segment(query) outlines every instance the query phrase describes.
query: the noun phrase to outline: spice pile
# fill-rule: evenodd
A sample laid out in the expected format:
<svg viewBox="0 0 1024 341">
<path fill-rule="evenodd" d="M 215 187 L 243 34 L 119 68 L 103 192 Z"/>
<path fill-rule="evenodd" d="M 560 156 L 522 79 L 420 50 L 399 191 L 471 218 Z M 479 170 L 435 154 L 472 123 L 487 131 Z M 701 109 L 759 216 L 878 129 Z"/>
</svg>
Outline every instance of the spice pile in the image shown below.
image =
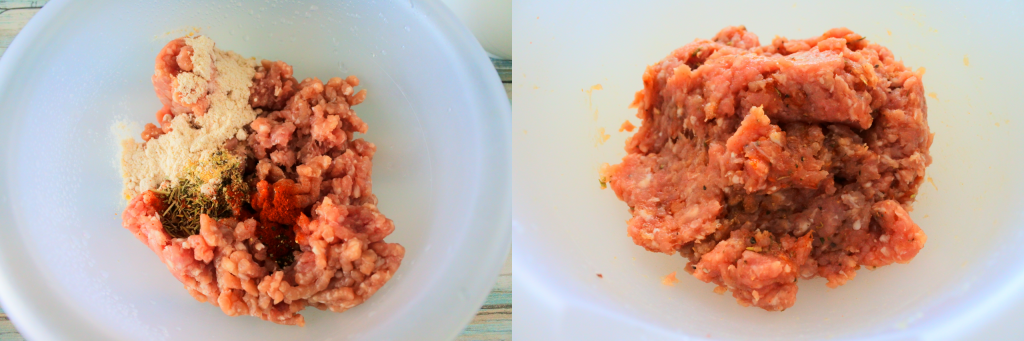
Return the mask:
<svg viewBox="0 0 1024 341">
<path fill-rule="evenodd" d="M 325 83 L 314 77 L 297 82 L 288 63 L 246 59 L 233 52 L 218 50 L 207 36 L 173 39 L 158 53 L 152 82 L 163 107 L 156 114 L 158 125 L 146 124 L 141 143 L 130 139 L 122 142 L 122 172 L 128 204 L 123 215 L 123 225 L 154 252 L 196 300 L 212 303 L 228 315 L 250 315 L 280 324 L 305 325 L 299 311 L 308 306 L 340 312 L 364 302 L 390 279 L 405 255 L 403 246 L 383 241 L 395 229 L 392 221 L 379 212 L 371 181 L 373 144 L 353 136 L 369 128 L 351 109 L 366 98 L 366 90 L 355 91 L 359 78 L 332 78 Z"/>
</svg>

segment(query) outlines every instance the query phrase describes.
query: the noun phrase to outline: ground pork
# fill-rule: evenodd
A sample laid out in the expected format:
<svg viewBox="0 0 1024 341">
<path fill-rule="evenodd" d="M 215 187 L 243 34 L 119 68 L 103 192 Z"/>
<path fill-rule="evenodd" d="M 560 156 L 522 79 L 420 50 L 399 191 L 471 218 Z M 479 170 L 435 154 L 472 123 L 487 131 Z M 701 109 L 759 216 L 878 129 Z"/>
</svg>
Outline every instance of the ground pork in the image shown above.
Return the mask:
<svg viewBox="0 0 1024 341">
<path fill-rule="evenodd" d="M 717 283 L 716 293 L 729 290 L 742 306 L 752 305 L 768 310 L 783 310 L 795 304 L 798 278 L 826 277 L 829 287 L 836 287 L 853 278 L 859 268 L 909 262 L 923 247 L 927 236 L 907 215 L 931 159 L 928 150 L 932 142 L 921 80 L 924 71 L 910 71 L 886 49 L 845 28 L 833 29 L 818 37 L 799 41 L 776 37 L 770 45 L 761 46 L 756 35 L 741 27 L 727 27 L 710 40 L 697 40 L 678 49 L 656 64 L 648 67 L 643 76 L 644 89 L 636 93 L 634 104 L 643 123 L 626 144 L 627 155 L 619 164 L 603 167 L 602 178 L 629 207 L 628 236 L 649 251 L 684 255 L 689 261 L 685 270 L 701 281 Z"/>
<path fill-rule="evenodd" d="M 124 213 L 124 226 L 153 251 L 195 299 L 220 307 L 229 316 L 248 315 L 281 324 L 304 325 L 304 318 L 297 313 L 308 305 L 340 312 L 362 303 L 388 281 L 397 269 L 404 255 L 404 247 L 371 238 L 374 215 L 369 219 L 357 209 L 353 219 L 347 219 L 345 206 L 336 205 L 326 197 L 312 219 L 303 217 L 302 231 L 307 236 L 299 241 L 300 249 L 293 266 L 281 268 L 267 256 L 265 245 L 253 236 L 259 224 L 254 218 L 240 222 L 230 217 L 218 221 L 202 215 L 200 234 L 184 238 L 171 238 L 162 227 L 157 213 L 163 204 L 150 190 L 132 199 Z"/>
<path fill-rule="evenodd" d="M 170 129 L 170 122 L 176 115 L 191 113 L 200 116 L 204 114 L 209 107 L 210 103 L 205 93 L 198 94 L 198 98 L 188 101 L 183 98 L 181 93 L 174 90 L 178 87 L 178 77 L 185 73 L 193 72 L 193 47 L 186 45 L 185 37 L 172 40 L 158 52 L 154 69 L 154 74 L 151 79 L 157 96 L 164 107 L 157 112 L 156 119 L 167 133 Z M 153 129 L 147 125 L 147 130 Z"/>
</svg>

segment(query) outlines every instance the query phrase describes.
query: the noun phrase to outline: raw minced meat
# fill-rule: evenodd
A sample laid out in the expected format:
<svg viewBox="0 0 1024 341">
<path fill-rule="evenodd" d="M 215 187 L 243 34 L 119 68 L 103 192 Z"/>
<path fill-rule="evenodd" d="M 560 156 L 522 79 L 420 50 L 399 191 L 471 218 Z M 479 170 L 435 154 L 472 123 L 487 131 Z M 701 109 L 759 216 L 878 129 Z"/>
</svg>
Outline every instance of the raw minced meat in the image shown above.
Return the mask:
<svg viewBox="0 0 1024 341">
<path fill-rule="evenodd" d="M 710 40 L 697 40 L 676 50 L 657 64 L 648 67 L 643 76 L 644 89 L 636 93 L 634 104 L 643 123 L 626 144 L 627 156 L 618 164 L 602 168 L 602 176 L 633 213 L 627 229 L 634 242 L 650 251 L 671 254 L 678 252 L 689 260 L 685 270 L 700 280 L 717 284 L 716 292 L 729 290 L 742 306 L 754 305 L 767 310 L 783 310 L 794 305 L 798 278 L 825 277 L 829 287 L 836 287 L 853 278 L 859 268 L 909 262 L 923 247 L 927 236 L 907 215 L 931 159 L 928 150 L 932 141 L 921 79 L 923 72 L 909 70 L 886 49 L 845 28 L 833 29 L 818 37 L 804 40 L 773 39 L 772 44 L 761 46 L 757 37 L 742 27 L 727 27 Z"/>
<path fill-rule="evenodd" d="M 307 306 L 341 312 L 366 301 L 394 275 L 406 252 L 401 245 L 383 241 L 394 229 L 394 224 L 378 210 L 371 179 L 374 144 L 354 137 L 354 133 L 367 133 L 368 126 L 351 109 L 366 98 L 366 90 L 354 91 L 359 82 L 357 77 L 331 78 L 325 83 L 314 77 L 300 82 L 292 77 L 292 67 L 282 61 L 253 63 L 252 78 L 243 106 L 257 115 L 219 148 L 244 161 L 238 164 L 247 185 L 251 193 L 228 193 L 234 198 L 245 198 L 245 204 L 232 205 L 229 217 L 215 219 L 206 214 L 198 215 L 198 233 L 174 238 L 161 221 L 169 206 L 188 201 L 169 199 L 169 181 L 133 197 L 123 213 L 123 225 L 152 250 L 195 299 L 218 306 L 226 315 L 250 315 L 280 324 L 305 325 L 299 312 Z M 163 107 L 157 115 L 160 126 L 149 124 L 141 135 L 149 144 L 171 132 L 170 120 L 181 115 L 202 116 L 216 111 L 219 100 L 209 100 L 206 93 L 181 95 L 175 88 L 184 72 L 204 65 L 192 62 L 196 51 L 177 38 L 158 53 L 153 83 Z M 218 69 L 206 70 L 210 84 L 191 84 L 190 89 L 216 88 Z M 220 183 L 218 178 L 200 187 L 207 196 Z"/>
</svg>

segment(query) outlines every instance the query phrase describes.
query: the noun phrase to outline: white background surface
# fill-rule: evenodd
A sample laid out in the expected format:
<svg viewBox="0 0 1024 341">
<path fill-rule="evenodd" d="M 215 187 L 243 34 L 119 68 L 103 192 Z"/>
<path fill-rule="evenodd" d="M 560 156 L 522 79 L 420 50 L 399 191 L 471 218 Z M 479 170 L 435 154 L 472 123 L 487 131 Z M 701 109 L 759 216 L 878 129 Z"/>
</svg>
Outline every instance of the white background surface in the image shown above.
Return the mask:
<svg viewBox="0 0 1024 341">
<path fill-rule="evenodd" d="M 29 339 L 161 340 L 166 339 L 255 339 L 320 340 L 451 339 L 465 326 L 484 300 L 508 251 L 507 204 L 507 151 L 508 101 L 491 64 L 473 37 L 451 13 L 433 1 L 255 2 L 122 3 L 113 1 L 85 3 L 54 0 L 35 16 L 5 53 L 0 68 L 0 300 L 20 331 Z M 377 144 L 373 186 L 383 212 L 395 221 L 396 231 L 386 240 L 404 244 L 407 256 L 395 277 L 367 302 L 340 315 L 308 308 L 305 328 L 275 325 L 250 317 L 227 317 L 211 304 L 194 301 L 148 249 L 121 227 L 121 183 L 116 161 L 117 139 L 111 129 L 116 120 L 151 122 L 159 104 L 150 82 L 156 52 L 169 40 L 196 29 L 212 37 L 221 48 L 260 58 L 284 60 L 294 66 L 297 78 L 358 75 L 370 95 L 355 111 L 371 126 L 365 138 Z"/>
<path fill-rule="evenodd" d="M 514 73 L 513 151 L 515 304 L 520 311 L 513 323 L 517 338 L 533 340 L 567 339 L 845 339 L 850 338 L 930 340 L 976 337 L 1024 338 L 1024 327 L 1019 323 L 1024 285 L 1021 170 L 1024 118 L 1019 109 L 1024 98 L 1020 2 L 870 2 L 856 3 L 794 1 L 750 2 L 724 1 L 520 1 L 514 3 L 513 19 L 516 66 Z M 801 281 L 796 305 L 782 313 L 740 307 L 730 295 L 713 295 L 714 285 L 701 282 L 682 272 L 685 258 L 645 252 L 626 235 L 627 208 L 611 191 L 598 188 L 598 169 L 602 163 L 617 163 L 624 154 L 625 133 L 616 132 L 623 120 L 640 123 L 628 106 L 639 89 L 644 68 L 696 38 L 710 39 L 723 26 L 744 25 L 767 45 L 775 35 L 799 39 L 816 36 L 833 27 L 845 26 L 889 48 L 911 68 L 924 67 L 930 126 L 935 135 L 928 175 L 933 180 L 922 185 L 912 216 L 930 237 L 925 247 L 910 264 L 859 271 L 857 278 L 837 289 L 827 289 L 824 280 Z M 674 286 L 661 285 L 662 276 L 678 271 L 680 282 Z M 600 128 L 611 138 L 599 144 Z M 587 92 L 598 83 L 604 88 Z"/>
</svg>

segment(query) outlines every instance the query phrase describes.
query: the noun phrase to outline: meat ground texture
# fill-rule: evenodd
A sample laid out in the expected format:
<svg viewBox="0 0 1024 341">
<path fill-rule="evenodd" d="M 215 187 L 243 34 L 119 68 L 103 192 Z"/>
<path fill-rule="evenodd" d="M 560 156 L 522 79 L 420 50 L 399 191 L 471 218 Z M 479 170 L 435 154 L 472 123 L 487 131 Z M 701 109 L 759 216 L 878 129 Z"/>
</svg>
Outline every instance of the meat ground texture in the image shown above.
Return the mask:
<svg viewBox="0 0 1024 341">
<path fill-rule="evenodd" d="M 173 238 L 163 229 L 159 214 L 165 206 L 154 192 L 148 191 L 132 198 L 123 214 L 123 225 L 154 252 L 196 300 L 213 303 L 229 316 L 249 315 L 280 324 L 305 325 L 299 312 L 307 306 L 341 312 L 364 302 L 385 284 L 397 270 L 405 254 L 403 246 L 383 241 L 394 229 L 394 224 L 378 210 L 371 179 L 372 159 L 376 149 L 374 144 L 352 137 L 355 132 L 365 133 L 368 127 L 350 108 L 365 100 L 365 90 L 353 91 L 360 81 L 355 77 L 330 79 L 325 84 L 315 77 L 298 82 L 292 77 L 292 67 L 282 62 L 263 61 L 252 82 L 250 104 L 262 112 L 246 129 L 246 133 L 227 141 L 223 149 L 248 158 L 246 176 L 258 192 L 254 193 L 247 214 L 218 220 L 202 215 L 200 233 L 186 238 Z M 176 39 L 158 57 L 155 79 L 166 77 L 181 69 L 174 61 L 184 50 Z M 272 254 L 275 246 L 269 244 L 293 245 L 290 264 L 280 265 Z M 294 240 L 275 241 L 261 240 L 263 229 L 287 230 Z M 173 115 L 193 114 L 169 96 L 159 96 Z M 293 203 L 295 207 L 269 214 L 271 206 Z M 157 93 L 167 92 L 158 86 Z"/>
<path fill-rule="evenodd" d="M 832 29 L 821 36 L 800 41 L 777 37 L 768 45 L 761 46 L 757 37 L 742 27 L 727 27 L 710 40 L 697 40 L 676 50 L 657 64 L 648 67 L 643 76 L 644 89 L 636 93 L 634 104 L 643 123 L 626 144 L 627 156 L 618 164 L 604 167 L 601 174 L 632 213 L 627 232 L 634 242 L 652 252 L 679 253 L 689 260 L 685 270 L 702 281 L 717 284 L 716 292 L 731 291 L 739 304 L 773 311 L 785 310 L 795 303 L 798 278 L 826 277 L 828 287 L 837 287 L 854 278 L 859 268 L 909 262 L 923 247 L 927 236 L 907 215 L 931 159 L 928 151 L 932 141 L 921 79 L 923 72 L 909 70 L 886 49 L 845 28 Z"/>
</svg>

